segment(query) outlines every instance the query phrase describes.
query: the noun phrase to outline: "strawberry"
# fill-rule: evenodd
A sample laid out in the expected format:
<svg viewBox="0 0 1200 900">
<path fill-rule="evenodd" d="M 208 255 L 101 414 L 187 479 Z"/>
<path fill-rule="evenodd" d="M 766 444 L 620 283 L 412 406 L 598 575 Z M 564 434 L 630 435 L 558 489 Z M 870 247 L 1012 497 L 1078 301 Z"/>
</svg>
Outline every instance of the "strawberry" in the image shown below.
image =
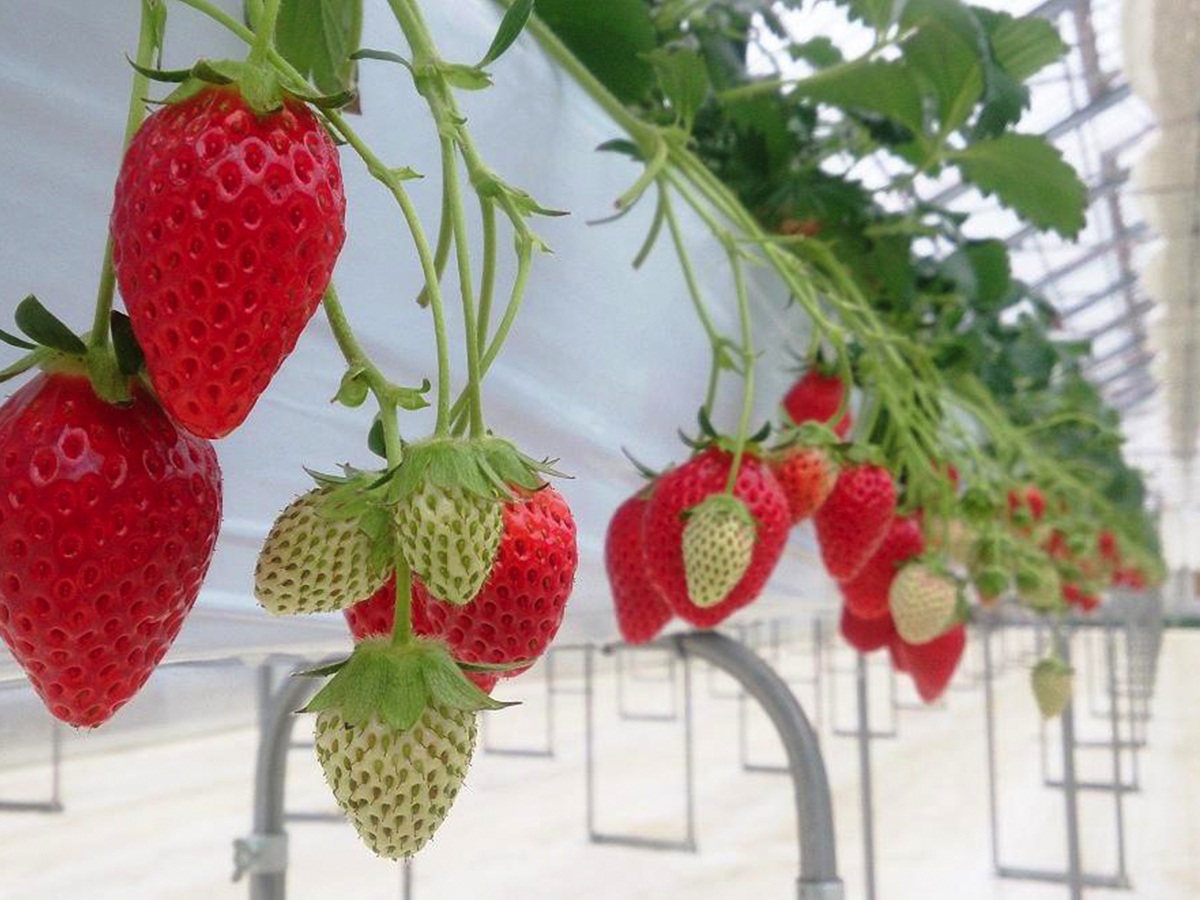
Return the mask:
<svg viewBox="0 0 1200 900">
<path fill-rule="evenodd" d="M 471 663 L 506 664 L 535 659 L 543 654 L 560 627 L 572 589 L 578 561 L 575 523 L 567 503 L 555 488 L 549 486 L 502 506 L 503 534 L 492 571 L 479 593 L 463 606 L 440 601 L 429 592 L 422 600 L 431 631 L 446 641 L 456 661 Z M 525 668 L 502 671 L 502 677 L 514 677 Z M 416 594 L 426 593 L 421 584 L 414 584 Z"/>
<path fill-rule="evenodd" d="M 91 727 L 105 722 L 138 691 L 170 647 L 194 603 L 213 554 L 221 515 L 221 475 L 212 444 L 177 430 L 145 388 L 133 381 L 130 405 L 116 406 L 101 402 L 84 376 L 62 372 L 38 375 L 0 407 L 0 560 L 0 633 L 54 717 L 76 726 Z"/>
<path fill-rule="evenodd" d="M 710 448 L 660 477 L 648 502 L 643 523 L 643 543 L 648 575 L 659 587 L 674 613 L 697 627 L 710 628 L 756 599 L 778 562 L 788 535 L 790 516 L 785 495 L 766 464 L 752 453 L 745 454 L 735 482 L 734 495 L 745 504 L 757 525 L 757 538 L 746 573 L 725 598 L 713 606 L 699 607 L 690 599 L 682 547 L 686 513 L 710 496 L 723 492 L 732 462 L 732 454 L 717 448 Z"/>
<path fill-rule="evenodd" d="M 1077 607 L 1085 613 L 1090 613 L 1100 605 L 1100 601 L 1097 596 L 1072 582 L 1063 582 L 1062 591 L 1063 598 L 1068 605 Z"/>
<path fill-rule="evenodd" d="M 607 530 L 605 546 L 605 565 L 612 593 L 618 626 L 624 639 L 631 644 L 642 644 L 654 639 L 671 619 L 672 612 L 661 591 L 649 578 L 643 549 L 642 526 L 649 492 L 643 491 L 627 499 L 615 512 Z"/>
<path fill-rule="evenodd" d="M 255 575 L 255 595 L 261 605 L 274 615 L 320 613 L 340 610 L 373 593 L 387 578 L 387 570 L 371 566 L 372 542 L 356 521 L 331 517 L 322 507 L 334 489 L 332 484 L 313 489 L 296 499 L 283 511 L 272 526 L 259 555 Z"/>
<path fill-rule="evenodd" d="M 387 489 L 387 502 L 394 511 L 399 546 L 414 575 L 419 578 L 434 598 L 462 606 L 476 597 L 491 573 L 505 528 L 505 506 L 518 500 L 518 492 L 534 492 L 546 485 L 541 473 L 556 474 L 546 463 L 538 463 L 520 453 L 510 442 L 492 436 L 476 439 L 434 437 L 407 447 L 405 458 Z"/>
<path fill-rule="evenodd" d="M 854 578 L 886 538 L 895 512 L 896 492 L 890 473 L 880 467 L 861 463 L 841 471 L 831 493 L 815 516 L 815 526 L 824 564 L 831 577 L 844 583 Z"/>
<path fill-rule="evenodd" d="M 1034 696 L 1043 718 L 1050 719 L 1060 716 L 1072 699 L 1074 671 L 1061 660 L 1055 657 L 1050 657 L 1040 661 L 1031 671 L 1031 684 Z"/>
<path fill-rule="evenodd" d="M 902 563 L 924 552 L 924 541 L 920 527 L 914 517 L 895 516 L 884 541 L 854 578 L 838 585 L 846 606 L 858 618 L 868 620 L 880 618 L 889 614 L 888 591 Z"/>
<path fill-rule="evenodd" d="M 808 421 L 828 423 L 837 412 L 846 394 L 846 384 L 836 375 L 826 374 L 815 366 L 808 369 L 803 376 L 786 394 L 783 403 L 786 412 L 792 421 L 798 425 Z M 834 432 L 839 438 L 844 438 L 852 426 L 853 419 L 848 407 L 836 424 L 830 424 Z"/>
<path fill-rule="evenodd" d="M 1043 517 L 1046 503 L 1041 491 L 1035 486 L 1029 485 L 1019 491 L 1010 491 L 1008 495 L 1008 505 L 1010 516 L 1018 525 L 1027 526 L 1041 521 Z"/>
<path fill-rule="evenodd" d="M 689 597 L 696 606 L 706 608 L 721 602 L 743 577 L 750 564 L 755 544 L 756 526 L 744 504 L 735 498 L 724 494 L 717 494 L 709 497 L 689 512 L 682 539 L 682 550 Z"/>
<path fill-rule="evenodd" d="M 909 644 L 898 638 L 895 650 L 903 667 L 912 677 L 919 696 L 927 704 L 934 703 L 942 694 L 950 682 L 963 656 L 966 642 L 966 633 L 964 625 L 958 625 L 928 643 L 917 645 Z"/>
<path fill-rule="evenodd" d="M 832 490 L 837 477 L 837 468 L 825 451 L 819 448 L 790 447 L 773 452 L 768 458 L 768 462 L 788 501 L 793 523 L 798 523 L 812 515 L 819 509 Z"/>
<path fill-rule="evenodd" d="M 344 609 L 343 614 L 356 641 L 360 641 L 370 637 L 387 637 L 392 634 L 395 618 L 396 584 L 394 574 L 369 597 Z M 411 623 L 414 633 L 420 636 L 437 637 L 437 631 L 430 623 L 426 613 L 427 593 L 415 582 L 411 594 Z M 467 677 L 486 693 L 490 693 L 498 682 L 499 672 L 466 671 Z"/>
<path fill-rule="evenodd" d="M 1115 534 L 1110 530 L 1105 529 L 1100 532 L 1097 539 L 1097 548 L 1101 557 L 1105 562 L 1115 566 L 1120 564 L 1120 554 L 1118 540 Z"/>
<path fill-rule="evenodd" d="M 278 109 L 266 113 L 254 110 L 234 86 L 209 86 L 150 115 L 130 143 L 117 181 L 111 227 L 115 273 L 155 391 L 170 417 L 197 436 L 216 438 L 228 434 L 244 420 L 296 342 L 323 296 L 344 240 L 345 202 L 337 150 L 316 116 L 298 100 L 284 96 Z"/>
<path fill-rule="evenodd" d="M 460 487 L 439 485 L 427 479 L 418 490 L 396 507 L 396 521 L 400 541 L 414 574 L 427 585 L 434 596 L 459 605 L 467 603 L 477 594 L 489 575 L 503 534 L 503 516 L 500 504 L 494 500 L 477 497 Z"/>
<path fill-rule="evenodd" d="M 898 634 L 907 644 L 924 644 L 940 636 L 952 625 L 958 600 L 958 586 L 952 579 L 921 563 L 909 563 L 898 572 L 889 589 L 889 607 Z"/>
<path fill-rule="evenodd" d="M 1039 612 L 1048 612 L 1061 608 L 1063 601 L 1060 576 L 1054 566 L 1047 560 L 1031 562 L 1019 568 L 1016 577 L 1017 593 L 1019 601 L 1027 607 Z"/>
<path fill-rule="evenodd" d="M 894 638 L 896 634 L 891 616 L 887 615 L 870 620 L 860 619 L 847 607 L 843 607 L 840 623 L 840 632 L 849 645 L 860 653 L 871 653 L 888 645 Z"/>
<path fill-rule="evenodd" d="M 317 757 L 334 797 L 366 845 L 376 854 L 392 859 L 409 858 L 424 846 L 444 820 L 463 783 L 475 746 L 477 710 L 503 707 L 469 682 L 441 644 L 420 639 L 393 648 L 388 640 L 368 639 L 359 642 L 349 659 L 335 667 L 335 674 L 303 711 L 317 714 L 314 739 Z"/>
<path fill-rule="evenodd" d="M 907 657 L 904 648 L 903 641 L 895 634 L 887 646 L 892 667 L 895 671 L 907 673 L 909 670 Z"/>
</svg>

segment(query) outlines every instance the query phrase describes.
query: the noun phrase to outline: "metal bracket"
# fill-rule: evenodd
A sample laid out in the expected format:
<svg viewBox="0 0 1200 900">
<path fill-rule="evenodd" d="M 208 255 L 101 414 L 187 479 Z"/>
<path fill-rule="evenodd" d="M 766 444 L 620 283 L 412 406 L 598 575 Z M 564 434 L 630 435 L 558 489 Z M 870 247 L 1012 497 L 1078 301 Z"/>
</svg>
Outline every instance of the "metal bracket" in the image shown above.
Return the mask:
<svg viewBox="0 0 1200 900">
<path fill-rule="evenodd" d="M 232 881 L 240 881 L 246 874 L 280 874 L 286 871 L 288 863 L 288 839 L 286 834 L 254 834 L 234 840 L 234 869 Z"/>
<path fill-rule="evenodd" d="M 828 881 L 814 882 L 799 881 L 797 885 L 797 892 L 798 900 L 844 900 L 844 885 L 839 881 Z"/>
</svg>

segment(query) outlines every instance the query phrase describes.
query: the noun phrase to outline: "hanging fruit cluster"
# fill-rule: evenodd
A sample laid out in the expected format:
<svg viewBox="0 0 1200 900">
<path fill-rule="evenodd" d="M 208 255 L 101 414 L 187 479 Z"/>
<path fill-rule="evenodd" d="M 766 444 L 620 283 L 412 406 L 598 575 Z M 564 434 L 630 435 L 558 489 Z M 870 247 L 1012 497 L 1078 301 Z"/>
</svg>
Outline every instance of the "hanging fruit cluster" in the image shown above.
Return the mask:
<svg viewBox="0 0 1200 900">
<path fill-rule="evenodd" d="M 963 655 L 974 594 L 985 608 L 1008 596 L 1057 621 L 1072 608 L 1089 613 L 1109 586 L 1148 585 L 1163 574 L 1139 495 L 1116 488 L 1138 480 L 1116 453 L 1099 452 L 1091 469 L 1059 451 L 1063 429 L 1079 429 L 1100 448 L 1112 446 L 1108 413 L 1088 385 L 1055 393 L 1051 375 L 1078 383 L 1077 349 L 1049 335 L 1054 322 L 1022 316 L 1016 328 L 1001 314 L 1026 304 L 1040 313 L 1050 306 L 1013 277 L 1005 241 L 965 237 L 963 214 L 917 197 L 913 181 L 954 166 L 966 182 L 995 197 L 1031 227 L 1073 236 L 1083 225 L 1087 194 L 1074 171 L 1045 139 L 1015 131 L 1030 92 L 1022 83 L 1066 52 L 1051 24 L 960 4 L 843 4 L 877 39 L 866 56 L 848 60 L 829 39 L 796 43 L 773 3 L 716 1 L 698 8 L 653 2 L 633 19 L 658 45 L 635 70 L 619 50 L 598 54 L 590 36 L 573 32 L 568 11 L 551 1 L 534 27 L 544 46 L 609 113 L 627 136 L 601 146 L 644 163 L 644 174 L 616 204 L 622 215 L 654 186 L 659 200 L 637 267 L 668 226 L 693 308 L 711 344 L 712 368 L 691 460 L 657 475 L 618 510 L 608 530 L 607 562 L 619 628 L 629 642 L 649 641 L 673 618 L 711 628 L 761 594 L 781 543 L 770 501 L 782 491 L 792 523 L 812 517 L 824 567 L 844 598 L 842 632 L 863 653 L 889 647 L 894 666 L 911 674 L 921 696 L 930 702 L 943 691 Z M 744 417 L 733 437 L 711 427 L 716 384 L 726 371 L 742 377 L 747 411 L 755 369 L 739 270 L 749 262 L 776 274 L 811 348 L 803 375 L 783 399 L 784 418 L 767 450 L 768 430 L 748 440 Z M 743 329 L 737 338 L 719 334 L 681 239 L 677 197 L 728 253 Z M 756 30 L 766 27 L 814 71 L 807 76 L 762 76 L 749 63 Z M 848 155 L 863 162 L 888 156 L 883 194 L 912 201 L 903 209 L 876 199 L 853 175 L 834 176 L 828 163 Z M 1024 341 L 1051 363 L 1027 372 L 1014 342 Z M 938 47 L 962 49 L 953 79 L 943 79 Z M 1017 180 L 980 160 L 1025 160 Z M 918 247 L 929 236 L 952 249 L 932 256 Z M 743 478 L 755 493 L 737 492 Z"/>
<path fill-rule="evenodd" d="M 307 674 L 328 679 L 305 709 L 316 716 L 316 754 L 335 797 L 372 851 L 394 859 L 415 854 L 449 812 L 472 757 L 478 711 L 507 706 L 489 696 L 498 679 L 516 677 L 545 652 L 562 622 L 577 566 L 576 528 L 568 503 L 545 479 L 560 474 L 485 427 L 481 383 L 513 324 L 539 241 L 526 220 L 552 214 L 486 168 L 458 111 L 453 90 L 490 84 L 487 70 L 523 29 L 533 3 L 520 3 L 504 18 L 492 45 L 476 66 L 442 61 L 415 2 L 397 0 L 391 6 L 412 58 L 347 46 L 344 65 L 363 58 L 405 64 L 437 127 L 442 149 L 443 217 L 434 251 L 404 189 L 412 170 L 384 165 L 338 111 L 354 98 L 349 90 L 323 96 L 274 45 L 281 18 L 312 17 L 298 4 L 272 0 L 249 4 L 251 29 L 202 0 L 180 0 L 216 20 L 251 45 L 246 60 L 202 60 L 186 71 L 155 69 L 167 25 L 164 0 L 144 0 L 127 131 L 93 329 L 81 338 L 30 296 L 16 310 L 21 336 L 0 332 L 0 339 L 28 353 L 1 375 L 6 380 L 38 366 L 44 371 L 0 407 L 0 455 L 6 494 L 0 509 L 0 633 L 53 715 L 75 726 L 100 726 L 137 692 L 169 649 L 199 594 L 221 521 L 221 476 L 212 441 L 241 428 L 320 306 L 347 363 L 335 400 L 353 408 L 374 397 L 378 410 L 365 441 L 383 465 L 312 474 L 317 484 L 282 510 L 262 546 L 254 578 L 254 596 L 274 616 L 343 612 L 357 642 L 347 659 Z M 398 203 L 426 279 L 417 301 L 431 313 L 436 354 L 436 421 L 431 436 L 410 442 L 400 436 L 400 411 L 427 407 L 431 381 L 409 388 L 391 382 L 357 341 L 331 280 L 347 229 L 339 144 L 349 145 Z M 453 250 L 457 263 L 468 374 L 466 390 L 452 403 L 449 340 L 440 278 Z M 490 319 L 496 289 L 498 212 L 512 225 L 517 268 L 507 308 L 497 326 Z M 484 255 L 477 284 L 469 254 L 461 166 L 483 216 Z M 177 85 L 156 112 L 144 115 L 150 80 Z M 118 286 L 128 315 L 112 309 Z"/>
</svg>

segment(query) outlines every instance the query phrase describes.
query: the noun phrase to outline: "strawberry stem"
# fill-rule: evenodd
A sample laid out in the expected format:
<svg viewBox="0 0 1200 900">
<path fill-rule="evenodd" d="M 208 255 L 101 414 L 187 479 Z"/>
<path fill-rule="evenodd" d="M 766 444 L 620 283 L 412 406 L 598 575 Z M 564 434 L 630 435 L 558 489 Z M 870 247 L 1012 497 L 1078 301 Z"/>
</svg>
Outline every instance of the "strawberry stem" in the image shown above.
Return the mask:
<svg viewBox="0 0 1200 900">
<path fill-rule="evenodd" d="M 390 644 L 394 647 L 401 647 L 409 644 L 412 640 L 411 591 L 412 593 L 411 572 L 403 553 L 398 550 L 396 553 L 395 574 L 396 589 L 394 622 Z"/>
<path fill-rule="evenodd" d="M 249 62 L 257 64 L 266 64 L 268 57 L 268 53 L 273 46 L 274 34 L 281 4 L 281 0 L 263 0 L 256 23 L 255 37 L 248 58 Z"/>
<path fill-rule="evenodd" d="M 115 293 L 115 273 L 113 265 L 113 241 L 110 233 L 106 241 L 92 329 L 89 338 L 90 350 L 97 354 L 109 354 L 109 321 Z M 152 67 L 154 54 L 159 46 L 159 37 L 155 24 L 155 12 L 163 0 L 142 0 L 136 62 L 143 70 Z M 149 78 L 136 70 L 132 79 L 122 151 L 127 148 L 144 120 L 146 113 L 145 99 L 148 92 Z"/>
<path fill-rule="evenodd" d="M 477 353 L 481 356 L 486 352 L 488 332 L 495 288 L 497 247 L 495 203 L 491 200 L 481 197 L 479 202 L 482 225 L 484 251 L 479 300 L 476 343 Z"/>
<path fill-rule="evenodd" d="M 451 198 L 452 223 L 459 280 L 468 368 L 468 392 L 470 434 L 473 439 L 484 436 L 484 426 L 481 391 L 480 355 L 469 251 L 469 244 L 459 182 L 457 162 L 452 139 L 442 138 L 443 176 L 448 181 Z M 437 105 L 430 99 L 431 109 Z"/>
<path fill-rule="evenodd" d="M 693 305 L 710 343 L 712 356 L 704 407 L 705 414 L 711 418 L 722 365 L 723 340 L 713 323 L 700 289 L 670 195 L 670 188 L 665 178 L 659 178 L 660 200 L 676 252 Z"/>
<path fill-rule="evenodd" d="M 755 392 L 755 354 L 748 296 L 745 283 L 742 260 L 739 249 L 730 240 L 727 244 L 727 252 L 734 277 L 741 335 L 741 342 L 743 387 L 742 406 L 738 426 L 736 448 L 724 492 L 732 497 L 739 472 L 749 432 Z"/>
<path fill-rule="evenodd" d="M 361 368 L 363 377 L 378 402 L 389 470 L 399 465 L 402 459 L 402 444 L 398 428 L 397 407 L 392 385 L 373 362 L 357 340 L 342 307 L 335 286 L 331 283 L 326 291 L 322 305 L 337 343 L 349 367 Z"/>
</svg>

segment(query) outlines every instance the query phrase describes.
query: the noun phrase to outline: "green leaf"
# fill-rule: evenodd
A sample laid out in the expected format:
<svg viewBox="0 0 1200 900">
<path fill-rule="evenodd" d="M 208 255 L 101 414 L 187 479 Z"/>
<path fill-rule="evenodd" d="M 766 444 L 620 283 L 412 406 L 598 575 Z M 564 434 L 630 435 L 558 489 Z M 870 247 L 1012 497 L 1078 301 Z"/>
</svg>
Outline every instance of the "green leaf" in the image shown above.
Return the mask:
<svg viewBox="0 0 1200 900">
<path fill-rule="evenodd" d="M 0 341 L 13 347 L 25 350 L 35 350 L 37 345 L 1 329 L 0 330 Z"/>
<path fill-rule="evenodd" d="M 851 18 L 861 21 L 880 32 L 886 31 L 899 17 L 906 5 L 906 0 L 840 0 L 848 9 Z"/>
<path fill-rule="evenodd" d="M 536 12 L 543 21 L 572 51 L 587 68 L 621 101 L 631 103 L 641 100 L 654 83 L 653 69 L 643 55 L 655 50 L 658 43 L 648 4 L 640 0 L 536 0 Z"/>
<path fill-rule="evenodd" d="M 23 333 L 38 344 L 70 354 L 83 356 L 87 349 L 82 340 L 63 323 L 47 310 L 35 296 L 30 294 L 18 305 L 15 315 L 16 324 Z"/>
<path fill-rule="evenodd" d="M 362 34 L 363 0 L 282 0 L 275 35 L 276 47 L 282 56 L 323 92 L 331 95 L 355 89 L 356 71 L 352 56 L 359 46 Z"/>
<path fill-rule="evenodd" d="M 644 157 L 639 147 L 633 142 L 627 139 L 621 138 L 609 140 L 597 146 L 596 152 L 609 152 L 620 153 L 639 161 L 643 161 Z"/>
<path fill-rule="evenodd" d="M 348 369 L 343 375 L 333 402 L 337 402 L 350 408 L 357 408 L 365 402 L 369 393 L 369 385 L 363 376 L 365 372 L 365 366 L 358 365 Z"/>
<path fill-rule="evenodd" d="M 821 36 L 802 43 L 793 44 L 788 47 L 789 54 L 795 60 L 803 60 L 818 68 L 824 68 L 841 63 L 844 59 L 842 52 L 829 37 Z"/>
<path fill-rule="evenodd" d="M 1053 230 L 1066 237 L 1076 236 L 1084 227 L 1087 202 L 1086 187 L 1058 149 L 1039 136 L 1009 133 L 993 139 L 977 142 L 962 150 L 950 154 L 950 158 L 961 170 L 965 178 L 985 194 L 995 195 L 1000 202 L 1040 228 Z"/>
<path fill-rule="evenodd" d="M 53 353 L 46 348 L 39 347 L 16 362 L 0 371 L 0 383 L 6 382 L 20 375 L 49 358 Z"/>
<path fill-rule="evenodd" d="M 392 62 L 403 66 L 411 71 L 412 67 L 411 63 L 405 58 L 394 52 L 363 48 L 358 50 L 351 54 L 350 59 L 355 60 L 369 59 L 374 60 Z"/>
<path fill-rule="evenodd" d="M 387 454 L 382 422 L 378 417 L 376 417 L 369 431 L 367 443 L 369 451 L 386 460 Z"/>
<path fill-rule="evenodd" d="M 902 49 L 905 59 L 930 87 L 937 101 L 938 117 L 943 132 L 948 133 L 962 126 L 967 120 L 984 90 L 983 66 L 975 44 L 965 36 L 960 26 L 940 18 L 922 20 L 917 31 L 904 42 Z"/>
<path fill-rule="evenodd" d="M 434 702 L 443 704 L 453 709 L 464 711 L 476 711 L 482 709 L 499 710 L 516 704 L 498 701 L 490 697 L 471 681 L 444 651 L 443 651 L 429 654 L 423 661 L 423 670 L 426 684 L 431 698 Z"/>
<path fill-rule="evenodd" d="M 1011 269 L 1008 249 L 1004 242 L 999 240 L 970 241 L 945 260 L 942 265 L 942 273 L 955 282 L 961 291 L 976 300 L 978 304 L 986 308 L 992 307 L 1008 294 L 1011 283 Z"/>
<path fill-rule="evenodd" d="M 509 7 L 501 21 L 490 47 L 478 66 L 482 68 L 497 60 L 512 44 L 524 28 L 533 10 L 535 0 L 518 0 Z"/>
<path fill-rule="evenodd" d="M 110 329 L 120 374 L 130 377 L 136 375 L 143 367 L 145 363 L 144 354 L 134 334 L 129 317 L 124 313 L 114 310 L 110 316 Z"/>
<path fill-rule="evenodd" d="M 1006 14 L 977 9 L 977 14 L 987 29 L 996 61 L 1008 74 L 1018 81 L 1025 81 L 1044 68 L 1062 58 L 1068 49 L 1054 25 L 1048 20 L 1038 17 L 1015 18 Z"/>
<path fill-rule="evenodd" d="M 850 110 L 864 110 L 879 113 L 903 125 L 911 131 L 918 134 L 924 131 L 920 90 L 910 69 L 901 62 L 854 62 L 824 70 L 796 84 L 794 94 Z"/>
<path fill-rule="evenodd" d="M 474 66 L 460 64 L 442 63 L 439 68 L 442 74 L 451 86 L 464 90 L 481 90 L 492 86 L 492 79 L 489 73 Z"/>
<path fill-rule="evenodd" d="M 674 113 L 678 122 L 688 129 L 709 93 L 709 78 L 703 58 L 695 51 L 683 49 L 671 50 L 660 48 L 647 56 L 655 70 L 660 86 Z"/>
</svg>

